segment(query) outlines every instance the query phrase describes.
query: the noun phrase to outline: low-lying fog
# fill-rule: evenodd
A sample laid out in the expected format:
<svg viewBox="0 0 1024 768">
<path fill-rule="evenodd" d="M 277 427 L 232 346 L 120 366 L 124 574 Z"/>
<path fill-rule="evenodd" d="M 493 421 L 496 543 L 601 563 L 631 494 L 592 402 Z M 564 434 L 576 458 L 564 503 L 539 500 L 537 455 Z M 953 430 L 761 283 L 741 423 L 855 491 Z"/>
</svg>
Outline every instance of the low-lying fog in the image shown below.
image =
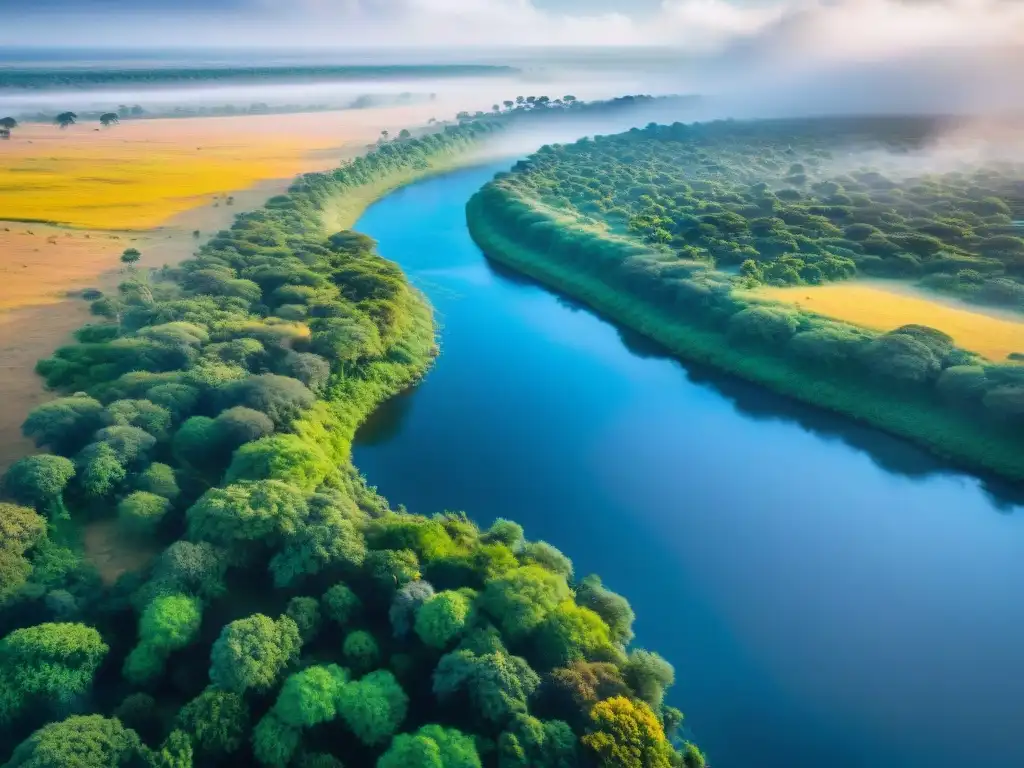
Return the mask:
<svg viewBox="0 0 1024 768">
<path fill-rule="evenodd" d="M 145 111 L 162 114 L 172 112 L 177 106 L 186 110 L 231 106 L 241 110 L 262 103 L 273 109 L 343 108 L 437 101 L 439 120 L 451 118 L 457 111 L 488 111 L 496 103 L 519 96 L 546 95 L 553 99 L 569 94 L 586 100 L 640 93 L 667 94 L 678 91 L 680 79 L 666 67 L 658 69 L 635 66 L 612 68 L 606 59 L 604 67 L 524 62 L 509 74 L 475 76 L 384 77 L 311 81 L 177 84 L 32 90 L 26 89 L 0 89 L 0 114 L 24 115 L 49 114 L 61 111 L 115 110 L 119 105 L 141 106 Z M 105 63 L 105 67 L 115 67 L 119 64 Z M 192 62 L 192 66 L 201 66 L 204 62 Z M 344 60 L 339 63 L 364 63 Z"/>
</svg>

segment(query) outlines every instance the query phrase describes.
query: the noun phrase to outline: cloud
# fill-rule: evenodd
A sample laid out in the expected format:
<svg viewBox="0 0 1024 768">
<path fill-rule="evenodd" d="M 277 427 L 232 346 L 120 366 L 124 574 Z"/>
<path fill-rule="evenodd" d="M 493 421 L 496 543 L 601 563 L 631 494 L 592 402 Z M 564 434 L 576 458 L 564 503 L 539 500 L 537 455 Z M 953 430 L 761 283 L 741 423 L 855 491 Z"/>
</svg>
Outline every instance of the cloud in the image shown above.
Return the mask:
<svg viewBox="0 0 1024 768">
<path fill-rule="evenodd" d="M 939 47 L 973 48 L 1024 44 L 1024 0 L 660 0 L 660 5 L 624 1 L 594 5 L 584 0 L 561 0 L 553 7 L 545 0 L 221 0 L 93 0 L 103 12 L 84 12 L 78 2 L 65 1 L 61 17 L 36 15 L 60 6 L 59 0 L 12 5 L 10 0 L 0 0 L 5 8 L 0 44 L 45 42 L 58 26 L 78 31 L 81 44 L 161 44 L 257 46 L 330 46 L 336 49 L 384 46 L 453 49 L 504 46 L 671 46 L 694 56 L 719 52 L 797 61 L 807 58 L 865 60 Z"/>
</svg>

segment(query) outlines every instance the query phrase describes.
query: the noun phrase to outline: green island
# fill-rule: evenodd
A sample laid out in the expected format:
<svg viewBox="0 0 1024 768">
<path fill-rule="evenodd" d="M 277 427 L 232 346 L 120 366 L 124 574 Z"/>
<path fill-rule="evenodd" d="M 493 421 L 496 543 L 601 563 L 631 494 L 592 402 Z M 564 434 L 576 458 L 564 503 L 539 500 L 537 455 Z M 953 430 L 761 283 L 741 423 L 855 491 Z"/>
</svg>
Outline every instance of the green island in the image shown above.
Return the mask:
<svg viewBox="0 0 1024 768">
<path fill-rule="evenodd" d="M 490 258 L 562 291 L 661 344 L 680 357 L 713 366 L 792 397 L 849 416 L 908 439 L 957 464 L 1017 481 L 1024 479 L 1024 324 L 1018 349 L 1005 360 L 990 360 L 966 349 L 922 320 L 882 332 L 758 296 L 760 287 L 798 285 L 809 293 L 826 283 L 870 276 L 920 282 L 921 288 L 956 294 L 965 300 L 1015 309 L 1024 308 L 1024 170 L 1007 162 L 926 171 L 914 158 L 949 127 L 939 117 L 815 118 L 811 119 L 660 125 L 543 148 L 485 186 L 467 204 L 468 223 L 474 239 Z"/>
<path fill-rule="evenodd" d="M 675 672 L 661 656 L 632 646 L 633 609 L 597 577 L 577 575 L 567 557 L 549 543 L 528 540 L 518 523 L 500 519 L 483 531 L 462 513 L 447 511 L 428 517 L 393 508 L 362 479 L 349 459 L 353 432 L 377 405 L 422 377 L 437 352 L 432 311 L 395 265 L 376 254 L 372 240 L 348 229 L 362 208 L 386 190 L 471 159 L 489 136 L 509 123 L 494 117 L 467 121 L 421 138 L 403 136 L 332 172 L 306 175 L 260 210 L 244 214 L 178 267 L 147 271 L 144 253 L 124 251 L 123 281 L 115 294 L 89 296 L 95 320 L 37 368 L 59 397 L 32 410 L 23 429 L 45 452 L 20 459 L 4 475 L 0 528 L 0 749 L 11 767 L 228 766 L 499 768 L 660 768 L 705 765 L 699 749 L 678 737 L 683 713 L 663 702 Z M 110 521 L 132 549 L 154 555 L 143 567 L 106 580 L 82 550 L 83 531 Z"/>
</svg>

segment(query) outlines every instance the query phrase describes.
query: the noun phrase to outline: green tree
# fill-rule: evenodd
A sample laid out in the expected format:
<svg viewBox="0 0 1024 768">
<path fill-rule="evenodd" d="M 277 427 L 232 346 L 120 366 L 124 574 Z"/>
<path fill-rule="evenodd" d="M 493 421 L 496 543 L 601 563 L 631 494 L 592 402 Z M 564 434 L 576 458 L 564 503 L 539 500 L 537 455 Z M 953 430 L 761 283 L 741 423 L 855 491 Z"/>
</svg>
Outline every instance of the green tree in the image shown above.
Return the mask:
<svg viewBox="0 0 1024 768">
<path fill-rule="evenodd" d="M 362 743 L 370 747 L 382 745 L 398 730 L 405 718 L 408 706 L 408 697 L 392 673 L 386 670 L 378 670 L 342 687 L 338 697 L 338 711 L 344 722 Z"/>
<path fill-rule="evenodd" d="M 20 459 L 11 465 L 4 477 L 4 490 L 19 503 L 30 505 L 54 518 L 65 518 L 69 517 L 63 498 L 63 493 L 66 487 L 75 474 L 74 464 L 65 457 L 47 454 L 39 454 Z"/>
<path fill-rule="evenodd" d="M 352 521 L 344 518 L 337 509 L 328 508 L 315 520 L 301 525 L 291 534 L 286 537 L 283 547 L 271 560 L 270 568 L 277 586 L 289 586 L 307 577 L 316 575 L 330 568 L 340 568 L 352 572 L 362 565 L 366 556 L 366 546 L 362 535 Z"/>
<path fill-rule="evenodd" d="M 265 480 L 252 483 L 241 483 L 210 489 L 186 512 L 190 539 L 207 541 L 226 550 L 237 558 L 252 553 L 251 545 L 260 542 L 270 545 L 295 532 L 309 512 L 301 490 L 277 480 Z"/>
<path fill-rule="evenodd" d="M 293 378 L 271 374 L 262 374 L 245 378 L 229 384 L 224 388 L 222 397 L 225 407 L 240 405 L 261 412 L 270 418 L 279 429 L 287 426 L 305 410 L 312 406 L 316 398 L 303 383 Z"/>
<path fill-rule="evenodd" d="M 104 410 L 103 416 L 106 423 L 111 426 L 131 426 L 139 428 L 158 438 L 164 438 L 170 429 L 172 418 L 169 410 L 145 399 L 122 399 L 109 404 Z"/>
<path fill-rule="evenodd" d="M 229 483 L 250 480 L 277 479 L 310 492 L 323 483 L 324 479 L 334 471 L 333 463 L 319 446 L 293 434 L 275 434 L 243 445 L 236 450 L 224 480 Z"/>
<path fill-rule="evenodd" d="M 163 497 L 171 501 L 175 500 L 179 496 L 180 491 L 174 470 L 171 466 L 161 463 L 153 463 L 144 471 L 135 478 L 134 486 L 137 490 Z"/>
<path fill-rule="evenodd" d="M 496 621 L 504 636 L 513 641 L 524 637 L 535 629 L 551 611 L 571 596 L 564 577 L 551 572 L 537 565 L 531 565 L 518 568 L 487 584 L 480 600 L 482 608 Z"/>
<path fill-rule="evenodd" d="M 570 601 L 565 601 L 549 614 L 537 628 L 534 641 L 538 658 L 544 668 L 561 667 L 578 660 L 594 660 L 599 657 L 608 658 L 612 653 L 610 634 L 608 627 L 596 613 L 587 608 L 581 607 Z"/>
<path fill-rule="evenodd" d="M 90 690 L 96 672 L 110 649 L 95 629 L 78 623 L 46 623 L 13 631 L 0 641 L 0 718 L 5 709 L 8 714 L 17 712 L 34 700 L 65 704 Z"/>
<path fill-rule="evenodd" d="M 95 443 L 78 455 L 77 481 L 86 495 L 95 498 L 101 498 L 112 494 L 127 477 L 127 470 L 111 446 L 105 443 Z"/>
<path fill-rule="evenodd" d="M 85 395 L 75 395 L 70 397 L 60 398 L 42 404 L 31 411 L 22 427 L 23 434 L 33 440 L 40 447 L 47 447 L 57 453 L 68 455 L 74 453 L 87 443 L 91 437 L 102 425 L 103 405 L 98 401 Z"/>
<path fill-rule="evenodd" d="M 298 627 L 293 620 L 285 616 L 275 621 L 262 614 L 256 614 L 247 618 L 234 621 L 225 626 L 213 647 L 211 657 L 210 679 L 216 686 L 242 694 L 251 688 L 261 692 L 273 686 L 285 669 L 297 659 L 301 644 Z"/>
<path fill-rule="evenodd" d="M 144 491 L 135 491 L 121 500 L 118 505 L 118 511 L 119 523 L 125 530 L 134 534 L 150 535 L 154 532 L 170 508 L 169 500 L 160 496 Z"/>
<path fill-rule="evenodd" d="M 156 751 L 148 751 L 145 757 L 147 764 L 153 768 L 193 768 L 193 746 L 187 734 L 180 730 L 173 730 Z"/>
<path fill-rule="evenodd" d="M 315 639 L 321 627 L 322 620 L 319 602 L 313 597 L 293 597 L 288 603 L 285 614 L 295 622 L 299 630 L 301 641 L 305 644 Z"/>
<path fill-rule="evenodd" d="M 512 719 L 507 729 L 501 735 L 498 742 L 499 768 L 573 768 L 579 764 L 578 741 L 570 726 L 563 721 L 542 721 L 525 714 L 517 714 Z"/>
<path fill-rule="evenodd" d="M 379 588 L 390 595 L 406 584 L 420 578 L 419 561 L 414 552 L 410 550 L 376 550 L 368 553 L 365 560 L 365 567 L 371 577 Z"/>
<path fill-rule="evenodd" d="M 672 665 L 656 653 L 640 649 L 631 651 L 623 671 L 625 681 L 640 699 L 655 709 L 660 709 L 665 691 L 674 683 L 675 675 Z"/>
<path fill-rule="evenodd" d="M 142 684 L 153 680 L 163 672 L 165 662 L 170 653 L 183 648 L 194 642 L 198 635 L 202 618 L 202 606 L 197 598 L 182 594 L 157 596 L 143 611 L 139 627 L 140 642 L 127 658 L 124 667 L 125 678 L 135 683 Z"/>
<path fill-rule="evenodd" d="M 420 607 L 416 615 L 415 630 L 419 638 L 428 646 L 440 650 L 448 646 L 463 632 L 470 614 L 470 600 L 460 592 L 447 591 L 437 594 Z"/>
<path fill-rule="evenodd" d="M 460 693 L 466 695 L 474 713 L 485 723 L 500 725 L 507 721 L 514 713 L 526 711 L 528 700 L 540 684 L 539 678 L 524 659 L 510 655 L 502 651 L 478 655 L 468 650 L 458 650 L 442 657 L 433 675 L 433 690 L 438 699 L 444 703 Z"/>
<path fill-rule="evenodd" d="M 27 581 L 32 568 L 25 554 L 46 538 L 46 520 L 29 508 L 0 502 L 0 607 L 20 591 Z"/>
<path fill-rule="evenodd" d="M 188 733 L 200 754 L 212 758 L 235 753 L 242 747 L 249 731 L 250 715 L 248 706 L 243 697 L 236 693 L 211 687 L 183 707 L 178 714 L 176 726 Z"/>
<path fill-rule="evenodd" d="M 103 127 L 109 127 L 118 123 L 119 123 L 119 117 L 117 113 L 110 112 L 102 114 L 99 119 L 100 122 Z"/>
<path fill-rule="evenodd" d="M 9 131 L 12 130 L 18 126 L 18 121 L 14 118 L 8 116 L 0 119 L 0 128 L 3 128 Z"/>
<path fill-rule="evenodd" d="M 126 728 L 116 719 L 108 719 L 98 715 L 74 716 L 62 721 L 50 723 L 39 729 L 17 747 L 6 764 L 10 768 L 127 768 L 137 764 L 143 754 L 141 741 L 135 732 Z"/>
<path fill-rule="evenodd" d="M 288 677 L 284 684 L 273 708 L 274 714 L 285 724 L 295 728 L 311 727 L 334 719 L 337 714 L 337 703 L 341 690 L 348 682 L 348 675 L 345 670 L 335 664 L 311 666 Z"/>
<path fill-rule="evenodd" d="M 179 428 L 172 439 L 172 452 L 175 459 L 179 464 L 192 467 L 201 472 L 223 468 L 222 457 L 223 449 L 220 439 L 222 434 L 213 419 L 205 416 L 191 416 Z"/>
<path fill-rule="evenodd" d="M 435 593 L 433 586 L 429 583 L 424 581 L 413 581 L 406 584 L 397 591 L 392 601 L 389 611 L 389 618 L 395 637 L 400 639 L 407 636 L 413 631 L 417 612 L 419 608 L 433 597 Z"/>
<path fill-rule="evenodd" d="M 58 126 L 62 130 L 76 123 L 77 117 L 75 113 L 68 111 L 57 114 L 54 120 L 54 125 Z"/>
<path fill-rule="evenodd" d="M 194 595 L 204 600 L 214 600 L 226 594 L 225 576 L 227 565 L 222 551 L 205 542 L 177 541 L 170 545 L 155 562 L 150 581 L 139 591 L 137 605 L 145 607 L 156 595 L 182 593 Z"/>
<path fill-rule="evenodd" d="M 346 585 L 339 583 L 327 590 L 322 599 L 324 612 L 328 618 L 343 627 L 352 623 L 363 610 L 363 604 L 359 597 Z"/>
<path fill-rule="evenodd" d="M 380 649 L 374 637 L 368 632 L 362 630 L 358 630 L 348 634 L 344 640 L 343 653 L 345 660 L 352 669 L 358 674 L 364 673 L 374 668 L 380 661 Z"/>
<path fill-rule="evenodd" d="M 632 626 L 635 619 L 635 615 L 628 601 L 623 597 L 605 588 L 598 575 L 589 575 L 582 580 L 576 591 L 576 601 L 579 605 L 591 609 L 601 617 L 607 625 L 612 639 L 617 643 L 627 645 L 633 638 Z"/>
<path fill-rule="evenodd" d="M 301 730 L 283 723 L 272 710 L 260 720 L 253 732 L 252 742 L 253 746 L 253 753 L 259 763 L 276 768 L 284 768 L 288 765 L 299 746 L 301 738 Z"/>
<path fill-rule="evenodd" d="M 430 724 L 422 727 L 413 734 L 400 734 L 395 737 L 388 749 L 377 762 L 377 768 L 481 768 L 482 763 L 473 738 L 455 729 L 447 728 L 434 724 Z"/>
</svg>

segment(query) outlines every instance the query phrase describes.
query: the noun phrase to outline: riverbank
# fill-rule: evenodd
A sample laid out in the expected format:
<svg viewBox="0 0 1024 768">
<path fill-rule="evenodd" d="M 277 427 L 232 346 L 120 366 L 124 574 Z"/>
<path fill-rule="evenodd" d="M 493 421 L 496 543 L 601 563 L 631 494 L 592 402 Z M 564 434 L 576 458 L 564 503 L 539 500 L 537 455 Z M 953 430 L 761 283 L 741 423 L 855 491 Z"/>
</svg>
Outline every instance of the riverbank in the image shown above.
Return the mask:
<svg viewBox="0 0 1024 768">
<path fill-rule="evenodd" d="M 570 763 L 588 749 L 599 759 L 620 738 L 590 711 L 623 712 L 645 729 L 637 759 L 649 764 L 705 765 L 698 748 L 674 740 L 682 713 L 661 706 L 674 674 L 663 658 L 630 645 L 634 615 L 625 600 L 595 579 L 576 582 L 571 562 L 550 544 L 529 539 L 510 519 L 483 530 L 462 513 L 408 514 L 370 489 L 351 463 L 352 433 L 376 406 L 420 378 L 436 354 L 432 309 L 396 264 L 380 256 L 372 239 L 351 230 L 326 232 L 322 203 L 368 184 L 387 186 L 430 171 L 432 157 L 455 163 L 497 127 L 468 123 L 442 134 L 391 143 L 333 172 L 310 174 L 200 247 L 194 258 L 149 280 L 129 269 L 116 320 L 97 323 L 83 338 L 37 365 L 63 399 L 30 415 L 30 432 L 52 456 L 28 460 L 6 478 L 5 491 L 27 506 L 15 512 L 40 528 L 32 550 L 13 552 L 21 581 L 3 585 L 16 611 L 0 600 L 0 627 L 49 639 L 69 626 L 48 621 L 72 603 L 77 635 L 87 636 L 105 670 L 87 669 L 77 690 L 95 689 L 85 711 L 110 713 L 128 690 L 151 689 L 159 726 L 181 726 L 160 748 L 165 752 L 203 738 L 192 714 L 204 710 L 213 686 L 229 686 L 239 706 L 256 711 L 277 692 L 277 704 L 239 727 L 224 751 L 233 764 L 283 765 L 308 755 L 382 765 L 402 749 L 409 732 L 449 734 L 470 762 L 480 765 L 475 742 L 503 727 L 516 745 L 515 715 L 528 715 L 542 677 L 575 661 L 597 661 L 618 683 L 606 702 L 569 700 L 548 714 L 559 721 L 546 754 Z M 484 722 L 456 700 L 464 681 L 426 697 L 439 664 L 511 670 L 511 694 Z M 313 720 L 282 715 L 292 690 L 325 673 L 336 708 Z M 52 713 L 29 719 L 29 696 L 10 698 L 0 754 L 8 754 Z M 169 646 L 150 632 L 150 622 L 182 607 L 189 613 L 187 629 Z M 105 584 L 161 551 L 155 567 L 111 593 Z M 459 616 L 435 629 L 419 616 L 451 605 Z M 327 745 L 309 727 L 333 720 L 344 724 Z M 75 467 L 38 492 L 38 469 Z M 123 558 L 124 532 L 151 543 Z M 147 757 L 151 751 L 130 732 L 133 751 Z M 82 718 L 86 739 L 103 718 Z M 582 627 L 563 640 L 557 630 L 562 624 Z M 408 596 L 416 600 L 399 616 L 393 608 Z M 134 650 L 124 628 L 139 623 Z M 364 703 L 380 704 L 370 724 Z M 25 615 L 48 622 L 26 628 Z M 68 722 L 45 725 L 58 734 Z"/>
<path fill-rule="evenodd" d="M 852 383 L 844 377 L 802 370 L 787 360 L 736 345 L 725 333 L 687 323 L 636 295 L 610 285 L 594 275 L 559 262 L 507 237 L 488 217 L 487 209 L 479 193 L 467 203 L 467 222 L 471 235 L 487 256 L 587 304 L 608 317 L 656 341 L 681 358 L 705 364 L 763 386 L 775 392 L 852 418 L 908 440 L 941 457 L 976 472 L 991 473 L 1016 482 L 1024 480 L 1024 453 L 1020 442 L 1010 433 L 984 429 L 968 417 L 923 398 L 872 389 L 862 383 Z"/>
<path fill-rule="evenodd" d="M 269 198 L 286 192 L 297 174 L 317 171 L 363 155 L 384 129 L 414 128 L 426 122 L 438 105 L 380 108 L 324 113 L 312 120 L 308 115 L 140 120 L 100 132 L 82 124 L 65 130 L 30 123 L 19 127 L 0 160 L 0 189 L 11 189 L 0 216 L 74 222 L 78 227 L 0 220 L 0 249 L 5 256 L 0 284 L 0 398 L 0 471 L 31 451 L 31 443 L 20 435 L 21 424 L 29 410 L 52 397 L 34 371 L 35 361 L 72 340 L 71 334 L 89 320 L 88 304 L 76 295 L 85 288 L 113 291 L 121 279 L 119 255 L 128 246 L 143 252 L 142 267 L 177 266 L 215 233 L 230 227 L 237 213 L 261 207 Z M 336 219 L 334 229 L 346 228 L 383 188 L 352 205 L 347 214 Z M 84 188 L 103 190 L 100 199 L 80 195 Z M 141 183 L 148 191 L 144 201 L 134 198 Z M 190 176 L 196 163 L 204 164 L 203 174 Z M 56 188 L 64 191 L 56 199 L 46 194 Z"/>
</svg>

